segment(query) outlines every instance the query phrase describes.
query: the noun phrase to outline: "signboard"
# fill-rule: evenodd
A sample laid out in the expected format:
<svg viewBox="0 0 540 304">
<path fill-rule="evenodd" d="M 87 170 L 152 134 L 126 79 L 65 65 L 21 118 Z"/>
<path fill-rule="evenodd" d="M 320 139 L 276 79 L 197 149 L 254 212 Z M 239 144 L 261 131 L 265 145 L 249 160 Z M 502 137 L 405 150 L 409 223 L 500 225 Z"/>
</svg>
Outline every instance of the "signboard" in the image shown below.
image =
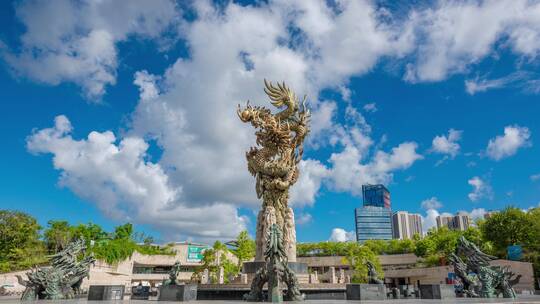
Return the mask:
<svg viewBox="0 0 540 304">
<path fill-rule="evenodd" d="M 202 261 L 203 255 L 203 251 L 209 247 L 203 247 L 199 246 L 189 245 L 188 247 L 187 258 L 187 262 L 198 263 L 200 263 Z"/>
<path fill-rule="evenodd" d="M 507 247 L 507 255 L 509 260 L 512 260 L 517 261 L 521 259 L 523 254 L 522 247 L 519 245 L 513 245 Z"/>
</svg>

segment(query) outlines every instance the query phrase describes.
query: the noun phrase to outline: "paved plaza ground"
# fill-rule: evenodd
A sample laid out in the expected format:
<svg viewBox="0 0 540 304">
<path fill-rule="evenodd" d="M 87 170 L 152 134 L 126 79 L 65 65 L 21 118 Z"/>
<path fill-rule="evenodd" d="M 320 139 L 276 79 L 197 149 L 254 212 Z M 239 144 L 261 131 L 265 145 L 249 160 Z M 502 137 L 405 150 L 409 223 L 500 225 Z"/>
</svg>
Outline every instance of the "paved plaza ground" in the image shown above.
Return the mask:
<svg viewBox="0 0 540 304">
<path fill-rule="evenodd" d="M 500 298 L 492 299 L 471 299 L 439 300 L 402 299 L 398 300 L 370 301 L 320 300 L 313 300 L 295 303 L 316 304 L 341 304 L 354 303 L 377 304 L 415 304 L 413 303 L 428 304 L 473 303 L 475 304 L 480 303 L 540 303 L 540 296 L 521 296 L 518 298 L 513 300 Z M 0 297 L 0 304 L 23 303 L 37 303 L 44 304 L 51 303 L 74 304 L 103 304 L 107 303 L 114 304 L 146 304 L 150 303 L 157 304 L 177 304 L 181 302 L 156 301 L 136 300 L 110 301 L 88 301 L 84 299 L 49 301 L 44 300 L 28 302 L 22 302 L 16 299 L 3 299 Z M 214 301 L 193 301 L 189 303 L 198 304 L 219 304 L 248 303 L 251 302 L 235 301 L 224 301 L 216 300 Z M 294 303 L 292 302 L 283 302 L 286 303 Z"/>
</svg>

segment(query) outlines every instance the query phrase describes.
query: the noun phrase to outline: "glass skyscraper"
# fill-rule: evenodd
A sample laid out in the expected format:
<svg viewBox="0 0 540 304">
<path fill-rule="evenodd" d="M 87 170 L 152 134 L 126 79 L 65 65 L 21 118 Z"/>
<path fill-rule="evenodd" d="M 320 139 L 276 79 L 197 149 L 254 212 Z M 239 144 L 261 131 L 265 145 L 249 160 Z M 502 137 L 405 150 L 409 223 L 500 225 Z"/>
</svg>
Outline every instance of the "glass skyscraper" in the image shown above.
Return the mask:
<svg viewBox="0 0 540 304">
<path fill-rule="evenodd" d="M 388 190 L 385 186 L 381 184 L 375 185 L 362 185 L 363 206 L 370 206 L 383 207 L 389 209 L 391 208 L 390 192 Z"/>
<path fill-rule="evenodd" d="M 370 206 L 366 206 L 355 209 L 355 217 L 357 241 L 362 243 L 367 240 L 391 240 L 393 236 L 392 213 L 390 209 L 382 207 Z"/>
<path fill-rule="evenodd" d="M 391 206 L 390 197 L 390 193 L 386 187 L 382 184 L 372 185 L 362 185 L 363 207 L 355 209 L 355 220 L 357 241 L 362 242 L 373 239 L 376 240 L 390 240 L 393 236 L 393 230 Z"/>
</svg>

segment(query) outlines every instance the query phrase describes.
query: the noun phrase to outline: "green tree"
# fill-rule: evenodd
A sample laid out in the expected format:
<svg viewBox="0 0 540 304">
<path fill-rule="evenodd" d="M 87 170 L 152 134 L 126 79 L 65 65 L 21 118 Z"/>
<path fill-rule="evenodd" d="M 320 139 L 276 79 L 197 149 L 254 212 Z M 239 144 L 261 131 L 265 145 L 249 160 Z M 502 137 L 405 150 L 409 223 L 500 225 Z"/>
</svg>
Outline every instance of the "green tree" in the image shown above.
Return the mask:
<svg viewBox="0 0 540 304">
<path fill-rule="evenodd" d="M 215 284 L 218 280 L 218 276 L 219 268 L 223 266 L 224 272 L 224 279 L 225 283 L 229 283 L 229 277 L 239 274 L 239 266 L 228 259 L 227 254 L 229 251 L 224 243 L 219 242 L 221 241 L 216 241 L 212 248 L 207 249 L 203 251 L 202 265 L 197 268 L 195 274 L 200 276 L 201 273 L 207 268 L 209 272 L 210 280 Z"/>
<path fill-rule="evenodd" d="M 232 251 L 238 259 L 238 267 L 241 267 L 242 263 L 251 259 L 255 256 L 255 251 L 256 245 L 254 240 L 250 238 L 248 233 L 245 229 L 244 231 L 240 232 L 236 239 L 236 243 L 237 247 Z"/>
<path fill-rule="evenodd" d="M 29 268 L 37 264 L 43 264 L 46 260 L 45 254 L 45 249 L 40 239 L 39 232 L 41 228 L 35 218 L 25 213 L 7 210 L 0 210 L 0 272 L 5 272 Z"/>
<path fill-rule="evenodd" d="M 72 226 L 71 229 L 72 239 L 78 239 L 82 238 L 85 239 L 87 245 L 90 249 L 92 241 L 95 243 L 100 242 L 104 240 L 110 239 L 109 233 L 105 232 L 102 227 L 96 224 L 89 223 L 87 224 L 80 224 L 76 226 Z"/>
<path fill-rule="evenodd" d="M 133 233 L 134 233 L 133 229 L 133 225 L 130 223 L 126 223 L 126 224 L 115 227 L 114 238 L 117 239 L 132 239 Z"/>
<path fill-rule="evenodd" d="M 512 207 L 507 207 L 507 208 L 489 217 L 481 226 L 482 234 L 484 238 L 492 243 L 496 251 L 500 255 L 504 255 L 504 254 L 508 245 L 519 245 L 526 246 L 533 243 L 532 237 L 534 236 L 533 229 L 534 224 L 530 215 L 518 208 Z"/>
<path fill-rule="evenodd" d="M 383 271 L 379 260 L 377 256 L 371 249 L 366 246 L 355 246 L 350 248 L 348 255 L 344 258 L 346 262 L 350 265 L 353 270 L 353 275 L 351 279 L 353 283 L 368 283 L 368 269 L 365 263 L 367 260 L 373 263 L 378 274 L 380 278 L 384 277 Z"/>
<path fill-rule="evenodd" d="M 60 251 L 71 241 L 73 236 L 71 227 L 67 221 L 49 220 L 47 229 L 44 232 L 44 240 L 48 250 L 51 253 L 55 253 Z"/>
</svg>

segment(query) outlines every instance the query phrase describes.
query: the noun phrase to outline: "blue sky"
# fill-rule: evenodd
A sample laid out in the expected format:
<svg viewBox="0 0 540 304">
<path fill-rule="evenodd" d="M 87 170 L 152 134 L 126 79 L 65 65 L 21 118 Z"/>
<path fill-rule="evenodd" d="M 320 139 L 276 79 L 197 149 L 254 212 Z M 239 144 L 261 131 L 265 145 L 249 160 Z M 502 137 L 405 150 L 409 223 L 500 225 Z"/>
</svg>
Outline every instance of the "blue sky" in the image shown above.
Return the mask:
<svg viewBox="0 0 540 304">
<path fill-rule="evenodd" d="M 302 164 L 303 176 L 290 194 L 297 218 L 297 232 L 299 241 L 346 240 L 354 226 L 353 209 L 361 205 L 360 184 L 382 182 L 391 190 L 393 209 L 421 213 L 428 228 L 438 213 L 468 211 L 473 217 L 511 204 L 525 209 L 540 204 L 540 169 L 538 144 L 540 104 L 539 99 L 540 3 L 532 1 L 436 2 L 427 5 L 390 5 L 385 2 L 358 1 L 328 2 L 277 1 L 251 3 L 225 2 L 174 3 L 167 0 L 122 2 L 21 1 L 0 3 L 0 108 L 0 131 L 3 139 L 0 208 L 17 209 L 35 215 L 44 226 L 49 219 L 66 219 L 73 223 L 96 222 L 108 228 L 127 221 L 163 240 L 200 240 L 229 239 L 246 227 L 253 235 L 258 202 L 254 194 L 254 182 L 245 165 L 244 151 L 254 143 L 253 130 L 236 119 L 235 106 L 248 100 L 270 106 L 262 90 L 262 79 L 284 80 L 300 95 L 307 94 L 313 114 L 312 130 Z"/>
</svg>

